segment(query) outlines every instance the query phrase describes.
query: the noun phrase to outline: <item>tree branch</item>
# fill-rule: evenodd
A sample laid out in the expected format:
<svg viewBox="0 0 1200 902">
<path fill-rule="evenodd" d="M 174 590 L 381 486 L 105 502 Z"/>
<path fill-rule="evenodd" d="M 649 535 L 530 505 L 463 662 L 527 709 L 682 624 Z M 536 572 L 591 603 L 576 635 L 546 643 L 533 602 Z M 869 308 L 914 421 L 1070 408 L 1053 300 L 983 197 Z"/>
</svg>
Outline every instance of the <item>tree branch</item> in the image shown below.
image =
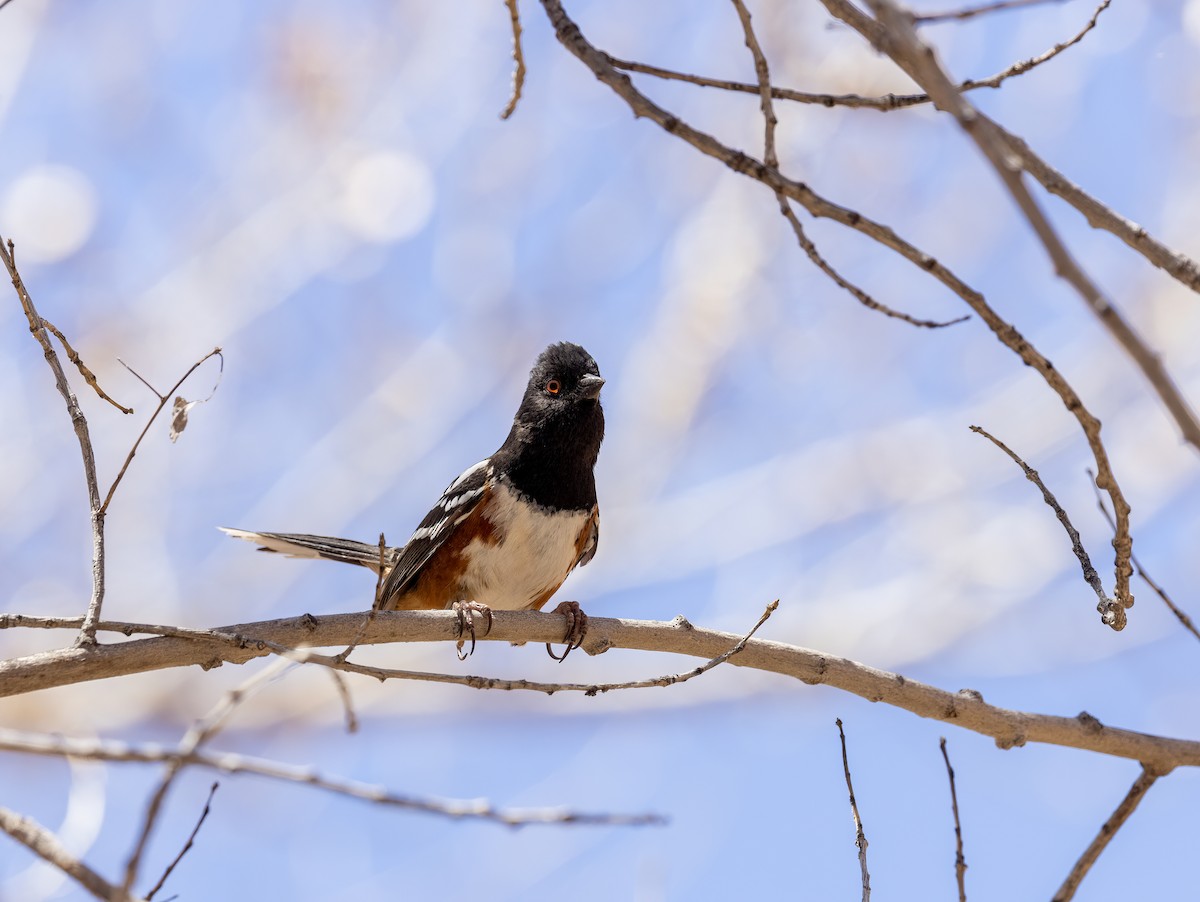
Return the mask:
<svg viewBox="0 0 1200 902">
<path fill-rule="evenodd" d="M 210 738 L 218 733 L 238 706 L 289 666 L 287 659 L 278 659 L 270 666 L 249 677 L 242 685 L 226 693 L 207 715 L 194 723 L 179 743 L 176 756 L 167 763 L 158 785 L 147 806 L 139 836 L 127 861 L 122 889 L 125 893 L 130 893 L 137 877 L 141 859 L 157 821 L 163 803 L 173 783 L 187 763 L 187 757 L 198 750 Z"/>
<path fill-rule="evenodd" d="M 892 93 L 876 97 L 848 94 L 813 93 L 771 86 L 772 98 L 822 106 L 872 109 L 883 113 L 932 102 L 928 93 L 900 95 Z M 960 92 L 984 88 L 997 88 L 1010 78 L 1024 74 L 1044 64 L 1081 40 L 1096 24 L 1099 16 L 1112 0 L 1105 0 L 1081 30 L 1073 37 L 1036 56 L 1019 61 L 990 76 L 976 79 L 967 79 L 957 85 Z M 604 54 L 606 60 L 616 68 L 668 80 L 682 81 L 703 87 L 710 87 L 733 92 L 758 94 L 760 87 L 747 83 L 706 77 L 667 69 L 634 61 L 628 61 Z"/>
<path fill-rule="evenodd" d="M 966 902 L 965 883 L 965 874 L 967 867 L 965 860 L 955 781 L 955 774 L 948 756 L 946 737 L 941 737 L 939 745 L 946 767 L 950 790 L 956 842 L 956 850 L 955 871 L 959 902 Z"/>
<path fill-rule="evenodd" d="M 27 847 L 31 851 L 75 880 L 96 898 L 109 902 L 133 902 L 132 898 L 123 892 L 69 852 L 54 834 L 30 818 L 19 815 L 5 808 L 0 808 L 0 830 Z"/>
<path fill-rule="evenodd" d="M 562 44 L 629 105 L 635 116 L 650 118 L 670 134 L 690 144 L 699 151 L 724 163 L 728 168 L 800 203 L 812 216 L 829 218 L 866 235 L 933 276 L 967 303 L 1000 341 L 1039 373 L 1079 423 L 1097 464 L 1098 484 L 1110 494 L 1119 525 L 1114 539 L 1117 597 L 1125 607 L 1133 602 L 1128 589 L 1132 540 L 1129 531 L 1129 507 L 1116 480 L 1100 437 L 1101 422 L 1093 416 L 1064 377 L 1015 327 L 1000 316 L 982 296 L 933 257 L 901 238 L 894 230 L 859 213 L 826 200 L 803 183 L 786 178 L 780 172 L 698 130 L 653 103 L 635 88 L 628 76 L 612 67 L 605 55 L 588 42 L 557 0 L 540 0 Z M 883 27 L 845 0 L 821 0 L 832 13 L 852 25 L 874 43 L 884 41 Z"/>
<path fill-rule="evenodd" d="M 1077 210 L 1093 228 L 1109 232 L 1149 262 L 1194 292 L 1200 293 L 1200 264 L 1185 254 L 1172 249 L 1148 233 L 1145 228 L 1121 215 L 1085 191 L 1031 150 L 1024 140 L 989 119 L 999 138 L 1005 142 L 1010 153 L 1021 160 L 1024 170 L 1048 191 Z M 773 86 L 769 89 L 773 99 L 832 107 L 863 108 L 886 112 L 931 102 L 928 93 L 900 95 L 892 93 L 878 97 L 845 94 L 811 93 Z M 685 73 L 614 57 L 604 52 L 603 59 L 614 68 L 738 93 L 759 94 L 759 85 Z M 984 87 L 995 88 L 1011 77 L 1022 74 L 1044 63 L 1082 39 L 1095 25 L 1106 4 L 1100 4 L 1082 30 L 1072 38 L 1038 56 L 1019 62 L 988 78 L 966 80 L 956 85 L 957 91 L 964 92 Z M 845 11 L 848 7 L 840 4 L 839 9 Z"/>
<path fill-rule="evenodd" d="M 868 844 L 860 816 L 853 788 L 851 774 L 849 766 L 846 742 L 842 721 L 838 717 L 836 724 L 839 734 L 843 767 L 855 829 L 855 843 L 858 853 L 862 882 L 862 902 L 869 902 L 870 896 L 870 878 L 866 856 Z"/>
<path fill-rule="evenodd" d="M 196 837 L 210 812 L 213 797 L 220 784 L 215 780 L 211 785 L 206 801 L 197 822 L 180 851 L 168 866 L 158 881 L 146 896 L 146 902 L 150 902 L 157 893 L 163 886 L 175 868 L 193 846 Z"/>
<path fill-rule="evenodd" d="M 1141 773 L 1115 811 L 1103 825 L 1095 838 L 1076 863 L 1054 896 L 1052 902 L 1068 902 L 1073 898 L 1080 884 L 1116 833 L 1132 814 L 1155 781 L 1162 775 L 1145 766 Z"/>
<path fill-rule="evenodd" d="M 964 321 L 970 317 L 962 317 L 945 322 L 918 319 L 883 304 L 846 279 L 826 261 L 805 231 L 788 198 L 781 191 L 775 191 L 780 211 L 792 229 L 797 242 L 812 262 L 836 284 L 868 308 L 918 327 L 940 328 Z M 771 169 L 779 169 L 775 135 L 777 120 L 774 110 L 768 63 L 753 28 L 750 13 L 742 0 L 732 0 L 742 26 L 745 42 L 752 55 L 758 82 L 761 108 L 764 120 L 764 164 Z"/>
<path fill-rule="evenodd" d="M 1089 713 L 1066 717 L 1015 711 L 987 704 L 971 689 L 954 693 L 843 658 L 779 642 L 753 638 L 728 663 L 788 676 L 812 685 L 826 685 L 994 738 L 1000 748 L 1020 747 L 1029 741 L 1071 747 L 1139 761 L 1161 770 L 1177 766 L 1200 766 L 1200 741 L 1170 738 L 1105 726 Z M 312 615 L 222 627 L 206 635 L 202 631 L 87 648 L 67 648 L 0 662 L 0 697 L 129 674 L 193 665 L 211 668 L 226 662 L 239 664 L 272 653 L 271 644 L 298 650 L 307 647 L 344 647 L 362 629 L 365 612 L 316 617 Z M 591 617 L 584 650 L 593 655 L 615 648 L 678 653 L 711 660 L 729 650 L 741 639 L 735 634 L 696 628 L 681 616 L 668 623 Z M 457 641 L 457 615 L 447 611 L 380 612 L 361 637 L 362 645 L 404 642 Z M 561 617 L 537 612 L 496 611 L 487 641 L 544 643 L 561 639 Z M 0 628 L 20 624 L 20 615 L 0 615 Z M 489 679 L 472 676 L 470 683 L 484 689 Z M 566 687 L 587 693 L 588 685 Z M 150 631 L 176 629 L 150 626 Z"/>
<path fill-rule="evenodd" d="M 512 35 L 512 54 L 514 65 L 510 98 L 504 109 L 500 114 L 501 119 L 506 120 L 514 113 L 521 97 L 526 74 L 526 66 L 521 41 L 522 31 L 517 0 L 504 0 L 510 16 Z"/>
<path fill-rule="evenodd" d="M 619 826 L 662 825 L 666 819 L 656 814 L 619 814 L 579 812 L 559 807 L 523 809 L 495 807 L 483 799 L 463 800 L 430 798 L 398 794 L 384 787 L 321 773 L 310 767 L 228 752 L 199 749 L 187 754 L 153 744 L 132 744 L 111 740 L 85 739 L 29 733 L 0 728 L 0 750 L 57 757 L 66 757 L 118 763 L 180 763 L 232 774 L 248 774 L 288 783 L 317 787 L 326 791 L 376 804 L 457 819 L 476 819 L 509 826 L 544 824 Z"/>
<path fill-rule="evenodd" d="M 1174 602 L 1164 588 L 1157 583 L 1147 572 L 1135 553 L 1131 554 L 1131 561 L 1137 573 L 1142 579 L 1160 598 L 1179 621 L 1183 627 L 1200 641 L 1200 632 L 1191 617 Z M 1092 482 L 1092 487 L 1096 494 L 1098 507 L 1111 528 L 1115 531 L 1116 525 L 1114 520 L 1104 501 L 1103 495 L 1096 484 L 1095 475 L 1091 470 L 1087 470 L 1088 475 Z"/>
<path fill-rule="evenodd" d="M 100 501 L 95 456 L 86 419 L 79 404 L 66 379 L 65 373 L 50 341 L 44 322 L 38 313 L 17 269 L 14 243 L 0 238 L 0 256 L 3 260 L 28 321 L 30 331 L 42 346 L 45 358 L 53 373 L 57 389 L 64 399 L 81 449 L 88 495 L 93 543 L 92 562 L 92 593 L 77 644 L 86 646 L 95 644 L 95 623 L 99 620 L 105 589 L 104 509 Z"/>
<path fill-rule="evenodd" d="M 945 22 L 960 22 L 995 12 L 1051 3 L 1061 3 L 1065 0 L 995 0 L 991 2 L 951 11 L 914 16 L 914 23 L 919 24 L 929 24 Z"/>
<path fill-rule="evenodd" d="M 224 359 L 221 347 L 217 347 L 206 354 L 192 365 L 167 393 L 159 394 L 148 382 L 135 372 L 139 379 L 159 397 L 159 404 L 152 413 L 143 429 L 129 451 L 118 473 L 110 487 L 101 506 L 101 516 L 105 513 L 118 487 L 125 475 L 142 441 L 170 398 L 203 363 L 215 356 L 220 359 L 222 372 Z"/>
<path fill-rule="evenodd" d="M 1039 488 L 1046 504 L 1052 508 L 1067 533 L 1072 545 L 1072 549 L 1080 563 L 1084 578 L 1099 598 L 1097 609 L 1100 613 L 1102 621 L 1116 630 L 1124 629 L 1126 618 L 1123 605 L 1108 597 L 1085 549 L 1079 534 L 1071 522 L 1067 514 L 1043 482 L 1038 473 L 1004 443 L 980 427 L 971 425 L 970 430 L 987 438 L 1019 466 L 1027 478 Z"/>
<path fill-rule="evenodd" d="M 866 0 L 883 29 L 861 29 L 861 12 L 843 16 L 845 0 L 824 0 L 826 7 L 868 38 L 876 48 L 887 55 L 930 94 L 937 108 L 950 114 L 973 140 L 994 169 L 1039 238 L 1058 275 L 1071 285 L 1146 377 L 1189 444 L 1200 450 L 1200 422 L 1164 367 L 1158 354 L 1151 350 L 1124 316 L 1104 295 L 1070 253 L 1021 178 L 1023 160 L 1014 154 L 989 118 L 982 116 L 952 83 L 937 61 L 933 49 L 924 43 L 913 28 L 911 14 L 901 11 L 892 0 Z M 1118 551 L 1117 596 L 1125 603 L 1131 571 L 1127 552 Z M 1102 9 L 1112 0 L 1104 0 Z"/>
</svg>

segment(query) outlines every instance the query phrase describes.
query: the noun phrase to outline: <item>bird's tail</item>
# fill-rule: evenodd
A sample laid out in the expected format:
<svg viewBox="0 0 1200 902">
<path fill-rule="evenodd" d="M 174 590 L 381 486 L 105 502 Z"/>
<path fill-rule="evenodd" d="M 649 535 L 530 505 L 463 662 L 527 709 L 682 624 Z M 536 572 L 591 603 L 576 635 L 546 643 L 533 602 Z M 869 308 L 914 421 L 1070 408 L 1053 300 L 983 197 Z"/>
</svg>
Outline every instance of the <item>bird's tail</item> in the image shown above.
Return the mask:
<svg viewBox="0 0 1200 902">
<path fill-rule="evenodd" d="M 367 567 L 376 573 L 380 571 L 381 552 L 378 544 L 370 544 L 347 539 L 312 535 L 249 531 L 231 528 L 218 527 L 232 537 L 256 543 L 261 551 L 274 552 L 297 558 L 325 559 Z M 383 551 L 383 563 L 385 568 L 391 568 L 402 549 L 393 547 L 385 547 Z"/>
</svg>

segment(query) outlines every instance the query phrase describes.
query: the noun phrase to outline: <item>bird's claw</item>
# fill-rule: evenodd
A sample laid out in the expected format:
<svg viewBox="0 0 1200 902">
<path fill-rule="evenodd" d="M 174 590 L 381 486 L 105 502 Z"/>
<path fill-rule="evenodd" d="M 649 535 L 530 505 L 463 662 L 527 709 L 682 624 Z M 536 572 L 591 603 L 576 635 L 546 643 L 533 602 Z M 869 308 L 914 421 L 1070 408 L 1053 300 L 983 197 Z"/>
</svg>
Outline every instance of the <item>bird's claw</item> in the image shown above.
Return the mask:
<svg viewBox="0 0 1200 902">
<path fill-rule="evenodd" d="M 565 647 L 563 654 L 559 656 L 555 654 L 550 643 L 546 643 L 547 652 L 553 659 L 561 663 L 571 651 L 581 646 L 587 632 L 588 624 L 588 617 L 576 601 L 562 601 L 551 613 L 564 615 L 567 619 L 567 629 L 563 640 Z"/>
<path fill-rule="evenodd" d="M 476 634 L 473 614 L 478 613 L 485 617 L 485 628 L 482 635 L 486 636 L 491 630 L 493 623 L 493 613 L 487 605 L 472 601 L 456 601 L 450 606 L 458 618 L 456 653 L 460 661 L 464 661 L 474 653 L 476 642 Z M 464 654 L 463 650 L 468 634 L 470 639 L 470 650 Z"/>
</svg>

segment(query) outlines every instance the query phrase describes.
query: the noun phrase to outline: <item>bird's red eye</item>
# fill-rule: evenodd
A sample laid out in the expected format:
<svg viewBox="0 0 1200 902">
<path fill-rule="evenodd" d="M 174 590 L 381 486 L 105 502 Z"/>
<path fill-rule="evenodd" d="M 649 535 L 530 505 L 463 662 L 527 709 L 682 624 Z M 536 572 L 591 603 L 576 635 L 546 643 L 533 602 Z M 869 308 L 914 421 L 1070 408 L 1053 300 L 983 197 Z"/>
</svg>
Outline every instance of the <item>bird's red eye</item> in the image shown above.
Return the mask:
<svg viewBox="0 0 1200 902">
<path fill-rule="evenodd" d="M 561 386 L 558 380 L 552 379 L 546 383 L 545 389 L 548 393 L 557 395 L 560 392 Z"/>
</svg>

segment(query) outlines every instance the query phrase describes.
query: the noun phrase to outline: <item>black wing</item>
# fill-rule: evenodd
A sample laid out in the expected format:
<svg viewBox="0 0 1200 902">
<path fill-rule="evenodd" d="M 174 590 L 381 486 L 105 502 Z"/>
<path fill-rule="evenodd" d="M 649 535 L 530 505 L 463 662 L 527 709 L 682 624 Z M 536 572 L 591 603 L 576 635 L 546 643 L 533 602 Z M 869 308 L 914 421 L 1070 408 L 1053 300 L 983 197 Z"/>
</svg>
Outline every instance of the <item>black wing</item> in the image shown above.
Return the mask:
<svg viewBox="0 0 1200 902">
<path fill-rule="evenodd" d="M 432 556 L 445 542 L 456 526 L 468 517 L 482 499 L 492 474 L 491 459 L 485 459 L 465 471 L 448 486 L 437 503 L 423 519 L 401 552 L 398 559 L 384 581 L 379 596 L 379 606 L 386 608 L 389 601 L 406 590 Z"/>
</svg>

